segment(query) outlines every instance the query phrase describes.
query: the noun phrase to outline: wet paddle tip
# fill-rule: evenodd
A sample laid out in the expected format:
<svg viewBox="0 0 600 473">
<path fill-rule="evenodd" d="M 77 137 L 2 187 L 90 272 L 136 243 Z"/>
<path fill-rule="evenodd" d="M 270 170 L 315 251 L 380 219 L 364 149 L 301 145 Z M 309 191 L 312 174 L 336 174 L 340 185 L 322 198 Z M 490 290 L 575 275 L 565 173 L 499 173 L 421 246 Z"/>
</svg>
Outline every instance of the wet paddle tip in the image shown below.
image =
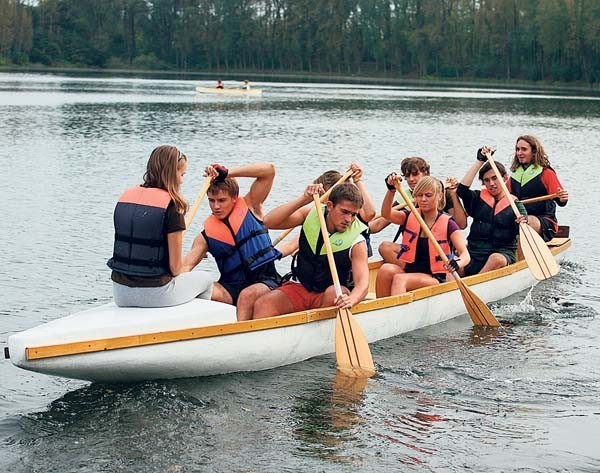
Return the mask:
<svg viewBox="0 0 600 473">
<path fill-rule="evenodd" d="M 352 378 L 369 378 L 373 377 L 376 373 L 374 368 L 354 366 L 342 366 L 338 365 L 337 368 L 338 372 L 343 375 Z"/>
</svg>

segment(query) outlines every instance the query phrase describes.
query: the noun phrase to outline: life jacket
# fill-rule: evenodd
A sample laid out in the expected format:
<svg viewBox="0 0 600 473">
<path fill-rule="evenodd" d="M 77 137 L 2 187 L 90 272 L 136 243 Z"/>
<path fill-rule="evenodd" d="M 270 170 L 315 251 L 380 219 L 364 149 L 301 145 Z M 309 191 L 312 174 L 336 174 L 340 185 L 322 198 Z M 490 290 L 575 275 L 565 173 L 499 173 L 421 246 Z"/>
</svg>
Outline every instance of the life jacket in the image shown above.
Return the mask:
<svg viewBox="0 0 600 473">
<path fill-rule="evenodd" d="M 308 291 L 320 293 L 324 291 L 333 284 L 327 256 L 326 248 L 323 242 L 319 219 L 316 209 L 313 208 L 306 217 L 301 229 L 299 241 L 299 249 L 292 263 L 292 274 Z M 357 217 L 343 233 L 335 232 L 329 236 L 340 284 L 350 289 L 354 286 L 351 273 L 352 265 L 350 257 L 350 251 L 354 242 L 367 227 Z"/>
<path fill-rule="evenodd" d="M 398 254 L 399 259 L 407 263 L 414 263 L 417 255 L 417 246 L 421 228 L 418 220 L 411 212 L 407 217 L 404 230 L 402 236 L 401 250 Z M 443 212 L 439 212 L 438 216 L 433 226 L 430 230 L 446 255 L 448 255 L 452 252 L 447 232 L 448 224 L 451 216 Z M 430 267 L 432 274 L 447 273 L 442 260 L 432 242 L 428 240 L 429 250 Z"/>
<path fill-rule="evenodd" d="M 468 237 L 468 242 L 478 241 L 479 243 L 485 243 L 490 248 L 499 249 L 503 248 L 512 250 L 516 249 L 517 245 L 518 226 L 515 222 L 515 216 L 508 199 L 504 196 L 498 202 L 485 188 L 479 192 L 479 199 L 474 199 L 472 206 L 471 212 L 473 219 Z M 510 198 L 516 200 L 515 196 L 511 195 Z"/>
<path fill-rule="evenodd" d="M 512 173 L 510 181 L 510 192 L 520 200 L 548 195 L 548 190 L 541 179 L 545 168 L 534 165 L 529 165 L 526 169 L 522 166 L 518 166 L 516 170 Z M 528 214 L 550 218 L 551 220 L 556 221 L 556 202 L 552 200 L 545 201 L 529 204 L 525 204 L 525 208 Z"/>
<path fill-rule="evenodd" d="M 170 274 L 166 233 L 165 228 L 167 208 L 171 200 L 170 194 L 165 190 L 157 188 L 147 188 L 139 186 L 126 190 L 121 196 L 115 208 L 114 215 L 115 238 L 113 256 L 107 263 L 111 269 L 129 276 L 148 277 L 157 277 Z"/>
<path fill-rule="evenodd" d="M 209 251 L 215 259 L 221 275 L 219 281 L 235 284 L 243 283 L 247 281 L 253 271 L 266 264 L 281 258 L 282 254 L 273 247 L 267 228 L 249 209 L 243 197 L 239 197 L 228 217 L 222 220 L 212 215 L 205 220 L 203 234 L 207 243 Z"/>
</svg>

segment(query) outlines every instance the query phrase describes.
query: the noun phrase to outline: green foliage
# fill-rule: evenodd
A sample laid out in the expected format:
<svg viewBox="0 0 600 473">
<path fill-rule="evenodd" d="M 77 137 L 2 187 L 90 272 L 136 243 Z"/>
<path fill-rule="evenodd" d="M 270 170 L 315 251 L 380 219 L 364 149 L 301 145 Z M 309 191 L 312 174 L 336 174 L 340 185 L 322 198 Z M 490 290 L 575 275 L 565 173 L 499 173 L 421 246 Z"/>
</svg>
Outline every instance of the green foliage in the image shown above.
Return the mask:
<svg viewBox="0 0 600 473">
<path fill-rule="evenodd" d="M 13 63 L 70 64 L 94 67 L 131 67 L 152 69 L 290 71 L 421 77 L 509 79 L 600 82 L 600 1 L 592 0 L 101 0 L 42 0 L 26 3 L 22 0 L 0 0 L 0 56 Z"/>
</svg>

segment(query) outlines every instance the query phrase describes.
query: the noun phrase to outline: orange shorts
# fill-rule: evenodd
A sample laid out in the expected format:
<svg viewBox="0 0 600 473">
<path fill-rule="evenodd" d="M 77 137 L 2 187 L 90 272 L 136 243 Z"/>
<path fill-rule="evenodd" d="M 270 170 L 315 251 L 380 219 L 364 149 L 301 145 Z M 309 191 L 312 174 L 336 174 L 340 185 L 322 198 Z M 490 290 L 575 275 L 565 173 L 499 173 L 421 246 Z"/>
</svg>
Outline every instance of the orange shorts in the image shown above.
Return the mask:
<svg viewBox="0 0 600 473">
<path fill-rule="evenodd" d="M 320 307 L 324 292 L 317 293 L 308 291 L 302 284 L 295 282 L 287 282 L 275 290 L 282 291 L 289 299 L 295 312 Z"/>
</svg>

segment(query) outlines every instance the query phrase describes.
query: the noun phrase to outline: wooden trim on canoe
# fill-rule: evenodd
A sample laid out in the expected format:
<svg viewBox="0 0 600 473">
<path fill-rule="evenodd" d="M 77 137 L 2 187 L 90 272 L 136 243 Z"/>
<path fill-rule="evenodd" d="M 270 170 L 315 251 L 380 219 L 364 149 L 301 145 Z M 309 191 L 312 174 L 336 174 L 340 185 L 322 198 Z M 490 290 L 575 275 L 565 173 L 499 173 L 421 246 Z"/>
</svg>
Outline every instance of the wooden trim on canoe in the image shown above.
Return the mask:
<svg viewBox="0 0 600 473">
<path fill-rule="evenodd" d="M 305 311 L 262 319 L 177 330 L 76 342 L 26 348 L 26 360 L 32 360 L 87 353 L 198 339 L 285 327 L 309 323 L 317 321 L 335 318 L 337 311 L 333 308 L 324 308 Z M 400 295 L 371 300 L 365 300 L 353 308 L 353 313 L 358 314 L 410 303 L 417 300 L 452 291 L 457 288 L 455 280 L 445 283 L 420 289 Z M 471 286 L 514 273 L 527 267 L 526 261 L 519 261 L 515 264 L 496 270 L 463 278 Z M 548 243 L 554 256 L 572 246 L 569 238 L 555 239 Z M 369 263 L 370 273 L 376 273 L 382 262 Z"/>
</svg>

